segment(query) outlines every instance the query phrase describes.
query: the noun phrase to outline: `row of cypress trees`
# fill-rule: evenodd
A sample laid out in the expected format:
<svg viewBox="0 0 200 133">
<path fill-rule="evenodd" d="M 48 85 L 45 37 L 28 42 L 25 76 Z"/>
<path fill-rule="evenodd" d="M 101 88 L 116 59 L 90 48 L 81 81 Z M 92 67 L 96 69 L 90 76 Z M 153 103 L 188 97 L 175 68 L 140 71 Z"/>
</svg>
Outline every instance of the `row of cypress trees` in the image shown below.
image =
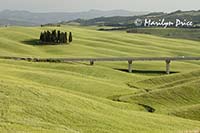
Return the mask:
<svg viewBox="0 0 200 133">
<path fill-rule="evenodd" d="M 41 32 L 40 37 L 40 43 L 42 43 L 49 44 L 47 43 L 56 44 L 60 44 L 71 43 L 73 41 L 72 36 L 72 32 L 69 32 L 69 37 L 67 32 L 62 32 L 58 30 L 59 31 L 54 30 L 51 32 L 47 30 L 48 31 Z"/>
</svg>

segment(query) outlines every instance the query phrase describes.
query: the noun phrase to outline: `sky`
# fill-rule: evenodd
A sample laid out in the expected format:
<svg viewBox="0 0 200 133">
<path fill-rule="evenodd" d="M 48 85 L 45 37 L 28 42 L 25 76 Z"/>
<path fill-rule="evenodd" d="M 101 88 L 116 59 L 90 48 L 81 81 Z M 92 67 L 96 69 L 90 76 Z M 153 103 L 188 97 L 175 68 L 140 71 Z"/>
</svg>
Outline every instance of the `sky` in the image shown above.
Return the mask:
<svg viewBox="0 0 200 133">
<path fill-rule="evenodd" d="M 105 10 L 123 9 L 133 11 L 151 11 L 151 12 L 155 11 L 159 11 L 170 12 L 178 10 L 200 10 L 200 0 L 0 0 L 0 10 L 10 9 L 11 10 L 25 10 L 35 12 L 72 12 L 87 11 L 92 9 Z"/>
</svg>

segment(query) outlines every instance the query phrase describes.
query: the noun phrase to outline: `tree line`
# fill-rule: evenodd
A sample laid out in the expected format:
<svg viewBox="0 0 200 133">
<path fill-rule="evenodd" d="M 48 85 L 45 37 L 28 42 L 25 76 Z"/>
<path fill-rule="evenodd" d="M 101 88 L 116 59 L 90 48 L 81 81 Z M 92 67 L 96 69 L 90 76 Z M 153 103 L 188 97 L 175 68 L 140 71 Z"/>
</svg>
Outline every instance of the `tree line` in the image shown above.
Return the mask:
<svg viewBox="0 0 200 133">
<path fill-rule="evenodd" d="M 42 27 L 61 27 L 61 25 L 59 24 L 47 23 L 49 24 L 44 24 L 40 26 Z"/>
<path fill-rule="evenodd" d="M 40 43 L 46 44 L 49 43 L 56 44 L 60 44 L 71 43 L 73 41 L 72 36 L 72 32 L 69 32 L 69 37 L 67 32 L 61 32 L 60 30 L 56 31 L 56 30 L 51 31 L 51 32 L 47 30 L 48 31 L 41 32 L 40 37 Z"/>
</svg>

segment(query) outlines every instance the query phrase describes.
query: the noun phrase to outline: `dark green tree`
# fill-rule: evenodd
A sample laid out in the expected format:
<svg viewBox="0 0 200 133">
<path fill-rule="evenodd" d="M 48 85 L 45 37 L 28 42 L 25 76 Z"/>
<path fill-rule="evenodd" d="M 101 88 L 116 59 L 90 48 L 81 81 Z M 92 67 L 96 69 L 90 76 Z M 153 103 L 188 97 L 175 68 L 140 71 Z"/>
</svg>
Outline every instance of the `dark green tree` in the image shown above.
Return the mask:
<svg viewBox="0 0 200 133">
<path fill-rule="evenodd" d="M 60 43 L 60 40 L 61 36 L 60 38 L 61 33 L 60 35 L 60 29 L 57 34 L 58 34 L 57 37 L 57 43 Z"/>
<path fill-rule="evenodd" d="M 44 36 L 43 32 L 41 32 L 40 37 L 40 42 L 44 42 Z"/>
<path fill-rule="evenodd" d="M 65 42 L 63 43 L 67 43 L 67 33 L 66 31 L 64 36 L 65 38 Z"/>
<path fill-rule="evenodd" d="M 43 40 L 44 38 L 43 42 L 47 42 L 47 32 L 45 30 L 44 35 L 44 37 Z"/>
<path fill-rule="evenodd" d="M 73 41 L 72 32 L 70 32 L 69 35 L 69 43 L 71 43 Z"/>
<path fill-rule="evenodd" d="M 52 42 L 55 43 L 57 42 L 57 35 L 56 30 L 53 30 L 52 33 Z"/>
<path fill-rule="evenodd" d="M 51 42 L 51 33 L 48 31 L 47 30 L 46 42 Z"/>
<path fill-rule="evenodd" d="M 64 34 L 65 33 L 61 32 L 60 42 L 63 43 L 64 43 Z"/>
</svg>

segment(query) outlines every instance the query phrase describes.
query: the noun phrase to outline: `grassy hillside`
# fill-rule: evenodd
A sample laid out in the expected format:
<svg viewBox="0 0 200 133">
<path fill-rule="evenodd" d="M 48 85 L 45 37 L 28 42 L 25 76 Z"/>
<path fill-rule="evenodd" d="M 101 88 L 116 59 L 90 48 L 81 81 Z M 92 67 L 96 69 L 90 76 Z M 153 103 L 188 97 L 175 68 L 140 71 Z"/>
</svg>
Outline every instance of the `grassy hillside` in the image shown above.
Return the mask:
<svg viewBox="0 0 200 133">
<path fill-rule="evenodd" d="M 193 41 L 177 39 L 168 39 L 154 36 L 138 34 L 128 34 L 124 32 L 103 32 L 92 30 L 96 28 L 89 28 L 69 27 L 61 28 L 62 31 L 72 31 L 74 35 L 74 41 L 72 45 L 66 46 L 38 46 L 37 43 L 41 31 L 42 31 L 48 28 L 34 28 L 11 27 L 9 28 L 1 28 L 0 43 L 0 55 L 20 56 L 39 57 L 92 57 L 125 56 L 123 57 L 132 56 L 195 56 L 199 55 L 200 48 L 199 47 L 199 41 Z"/>
<path fill-rule="evenodd" d="M 194 29 L 182 28 L 165 28 L 167 29 L 163 28 L 138 28 L 134 29 L 130 29 L 126 32 L 133 33 L 147 34 L 154 35 L 164 37 L 171 38 L 173 38 L 186 39 L 200 41 L 200 29 L 198 28 Z"/>
<path fill-rule="evenodd" d="M 130 99 L 127 101 L 137 103 L 148 105 L 154 108 L 156 112 L 181 116 L 185 118 L 195 119 L 196 120 L 200 120 L 199 114 L 197 110 L 198 110 L 200 98 L 199 100 L 199 91 L 200 81 L 199 83 L 200 77 L 200 71 L 198 70 L 182 74 L 176 74 L 169 76 L 165 78 L 161 77 L 152 78 L 147 80 L 140 81 L 134 84 L 142 88 L 147 91 L 140 92 L 135 95 L 129 95 L 119 98 L 125 100 Z M 147 92 L 148 89 L 148 94 Z"/>
<path fill-rule="evenodd" d="M 200 130 L 199 113 L 199 95 L 200 63 L 195 61 L 183 62 L 172 62 L 173 75 L 167 75 L 164 73 L 165 67 L 165 62 L 134 62 L 134 72 L 131 74 L 126 72 L 127 66 L 127 62 L 101 63 L 96 63 L 95 66 L 90 66 L 86 63 L 39 63 L 20 61 L 4 60 L 0 60 L 0 132 L 83 132 L 87 133 L 100 132 L 163 132 L 183 132 L 196 131 Z M 0 41 L 0 56 L 39 57 L 106 57 L 149 56 L 200 56 L 200 43 L 196 41 L 176 39 L 168 39 L 149 35 L 137 34 L 128 34 L 124 32 L 104 32 L 96 31 L 96 27 L 62 27 L 61 31 L 72 31 L 74 35 L 74 42 L 70 45 L 40 46 L 36 43 L 40 33 L 44 29 L 36 27 L 31 28 L 17 27 L 11 27 L 7 28 L 1 28 Z M 155 113 L 149 113 L 143 105 L 147 105 L 155 109 Z"/>
</svg>

